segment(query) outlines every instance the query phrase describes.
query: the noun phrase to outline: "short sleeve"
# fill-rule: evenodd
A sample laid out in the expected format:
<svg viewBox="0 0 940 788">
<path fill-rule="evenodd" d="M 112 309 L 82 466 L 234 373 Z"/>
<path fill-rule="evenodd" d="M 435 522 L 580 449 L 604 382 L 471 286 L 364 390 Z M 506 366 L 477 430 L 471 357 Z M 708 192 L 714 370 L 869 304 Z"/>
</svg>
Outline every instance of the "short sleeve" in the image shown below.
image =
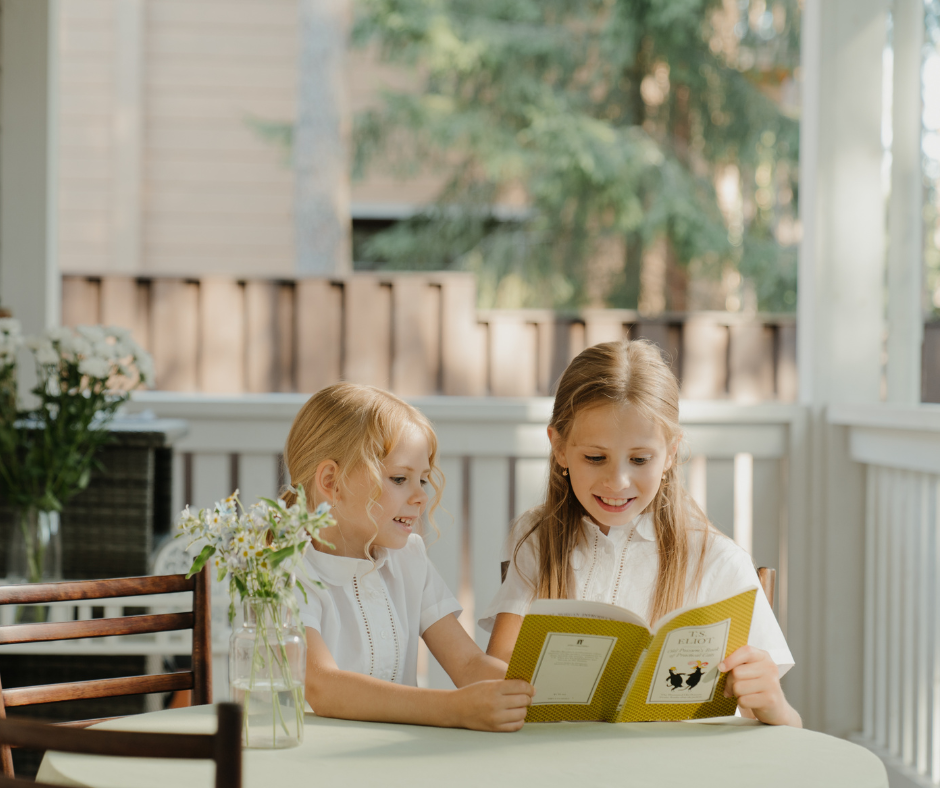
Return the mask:
<svg viewBox="0 0 940 788">
<path fill-rule="evenodd" d="M 517 553 L 515 548 L 519 540 L 531 529 L 535 515 L 534 510 L 529 510 L 516 521 L 506 542 L 503 555 L 505 560 L 509 561 L 506 577 L 484 614 L 478 621 L 478 625 L 487 632 L 492 632 L 496 617 L 500 613 L 508 613 L 524 616 L 535 597 L 538 572 L 538 558 L 535 535 L 525 539 Z"/>
<path fill-rule="evenodd" d="M 299 581 L 295 594 L 299 607 L 301 622 L 306 626 L 321 631 L 323 607 L 319 594 L 321 589 L 311 583 L 305 583 L 303 590 L 299 586 L 303 581 Z M 306 590 L 306 600 L 304 596 L 304 590 Z"/>
<path fill-rule="evenodd" d="M 795 664 L 784 635 L 762 588 L 750 557 L 744 550 L 734 545 L 734 549 L 720 568 L 722 593 L 729 594 L 740 588 L 750 585 L 758 585 L 758 591 L 756 595 L 748 641 L 749 645 L 766 651 L 777 665 L 781 677 Z"/>
<path fill-rule="evenodd" d="M 426 566 L 426 572 L 424 586 L 422 592 L 419 631 L 421 635 L 432 625 L 449 614 L 461 615 L 462 608 L 427 555 L 423 541 L 418 537 L 415 541 L 420 547 L 418 548 Z"/>
</svg>

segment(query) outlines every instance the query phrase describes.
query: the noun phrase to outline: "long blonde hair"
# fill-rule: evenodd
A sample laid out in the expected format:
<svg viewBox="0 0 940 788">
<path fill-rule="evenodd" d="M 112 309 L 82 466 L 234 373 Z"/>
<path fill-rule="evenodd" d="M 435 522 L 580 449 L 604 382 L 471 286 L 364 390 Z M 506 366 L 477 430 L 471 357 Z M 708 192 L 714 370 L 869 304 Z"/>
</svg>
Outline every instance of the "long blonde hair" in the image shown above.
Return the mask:
<svg viewBox="0 0 940 788">
<path fill-rule="evenodd" d="M 315 507 L 318 503 L 315 482 L 316 469 L 324 460 L 333 460 L 338 466 L 338 484 L 345 485 L 351 473 L 362 467 L 366 468 L 373 482 L 370 498 L 365 507 L 369 516 L 383 489 L 383 462 L 395 446 L 406 428 L 413 427 L 422 431 L 427 439 L 429 450 L 430 484 L 433 491 L 427 506 L 428 521 L 434 529 L 433 513 L 439 503 L 444 484 L 444 477 L 436 462 L 438 446 L 433 427 L 426 417 L 416 409 L 390 393 L 374 387 L 349 383 L 339 383 L 327 387 L 314 394 L 304 405 L 294 419 L 284 448 L 284 460 L 291 484 L 281 495 L 289 506 L 298 500 L 293 487 L 302 483 L 307 494 L 308 506 Z"/>
<path fill-rule="evenodd" d="M 656 346 L 643 340 L 603 343 L 586 349 L 571 362 L 559 380 L 550 424 L 563 442 L 567 441 L 576 415 L 589 408 L 610 404 L 628 405 L 660 427 L 668 445 L 679 444 L 682 434 L 679 424 L 679 386 Z M 713 531 L 704 514 L 684 488 L 677 462 L 672 462 L 650 506 L 657 541 L 659 568 L 655 590 L 648 615 L 651 622 L 683 604 L 690 556 L 689 533 L 693 530 L 704 531 L 693 580 L 693 587 L 700 585 L 709 534 Z M 537 511 L 535 523 L 517 544 L 514 557 L 527 539 L 535 536 L 538 541 L 538 576 L 534 582 L 538 598 L 567 598 L 573 590 L 571 580 L 571 554 L 587 535 L 583 520 L 588 514 L 573 492 L 568 478 L 552 452 L 546 501 Z"/>
</svg>

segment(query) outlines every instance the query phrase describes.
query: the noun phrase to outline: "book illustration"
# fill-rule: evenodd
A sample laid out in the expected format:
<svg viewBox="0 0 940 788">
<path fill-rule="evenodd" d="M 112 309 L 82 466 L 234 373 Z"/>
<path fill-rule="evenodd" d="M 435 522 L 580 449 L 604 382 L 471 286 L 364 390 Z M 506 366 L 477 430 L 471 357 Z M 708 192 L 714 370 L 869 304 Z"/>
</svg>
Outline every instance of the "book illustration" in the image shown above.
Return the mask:
<svg viewBox="0 0 940 788">
<path fill-rule="evenodd" d="M 680 628 L 669 632 L 662 648 L 647 698 L 645 703 L 702 703 L 712 701 L 719 676 L 717 665 L 725 655 L 731 622 L 730 618 L 712 625 Z M 686 666 L 685 672 L 680 672 L 676 665 Z"/>
<path fill-rule="evenodd" d="M 599 720 L 613 722 L 706 718 L 734 714 L 736 701 L 722 696 L 726 676 L 716 669 L 723 658 L 747 642 L 756 591 L 754 586 L 725 599 L 674 611 L 650 627 L 639 615 L 613 605 L 572 600 L 536 600 L 524 619 L 506 676 L 530 681 L 536 688 L 535 701 L 529 710 L 525 721 Z"/>
</svg>

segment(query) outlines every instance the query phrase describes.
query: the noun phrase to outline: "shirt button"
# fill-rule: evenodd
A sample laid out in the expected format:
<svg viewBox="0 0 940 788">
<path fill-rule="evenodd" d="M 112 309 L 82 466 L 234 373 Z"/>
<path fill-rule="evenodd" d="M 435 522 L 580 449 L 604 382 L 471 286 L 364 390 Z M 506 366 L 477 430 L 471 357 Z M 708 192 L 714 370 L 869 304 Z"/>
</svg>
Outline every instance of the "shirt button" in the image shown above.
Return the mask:
<svg viewBox="0 0 940 788">
<path fill-rule="evenodd" d="M 609 545 L 605 545 L 603 549 L 605 554 L 609 554 L 608 555 L 612 553 L 612 547 Z"/>
<path fill-rule="evenodd" d="M 384 630 L 383 632 L 382 630 L 381 636 L 383 640 L 388 640 L 390 637 L 390 633 L 388 630 Z"/>
</svg>

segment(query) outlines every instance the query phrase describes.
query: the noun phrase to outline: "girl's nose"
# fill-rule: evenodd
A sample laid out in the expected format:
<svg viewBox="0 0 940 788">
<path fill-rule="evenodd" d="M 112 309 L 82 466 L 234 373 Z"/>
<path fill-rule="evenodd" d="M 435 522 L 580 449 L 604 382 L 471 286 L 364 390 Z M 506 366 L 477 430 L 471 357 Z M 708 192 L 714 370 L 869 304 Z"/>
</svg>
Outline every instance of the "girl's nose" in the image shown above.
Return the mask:
<svg viewBox="0 0 940 788">
<path fill-rule="evenodd" d="M 419 484 L 412 494 L 410 502 L 423 506 L 429 499 L 428 494 L 424 486 Z"/>
<path fill-rule="evenodd" d="M 628 462 L 622 465 L 618 465 L 612 468 L 612 472 L 607 484 L 614 490 L 617 491 L 628 488 L 631 482 L 631 468 Z"/>
</svg>

